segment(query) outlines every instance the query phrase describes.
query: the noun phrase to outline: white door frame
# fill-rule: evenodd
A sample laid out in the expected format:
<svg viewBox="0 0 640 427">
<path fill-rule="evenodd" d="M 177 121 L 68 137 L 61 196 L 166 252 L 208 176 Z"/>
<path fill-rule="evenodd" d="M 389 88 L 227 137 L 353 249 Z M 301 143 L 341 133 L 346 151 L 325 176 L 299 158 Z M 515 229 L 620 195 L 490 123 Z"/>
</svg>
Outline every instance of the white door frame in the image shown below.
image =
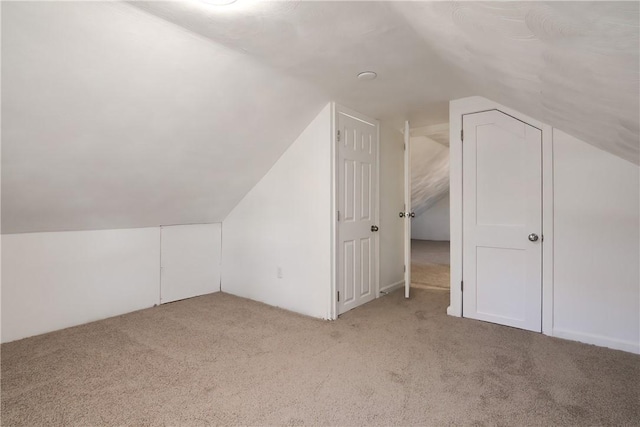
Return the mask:
<svg viewBox="0 0 640 427">
<path fill-rule="evenodd" d="M 329 297 L 330 303 L 329 305 L 330 309 L 327 317 L 330 321 L 338 318 L 337 305 L 338 273 L 337 269 L 338 261 L 338 223 L 337 218 L 338 195 L 337 168 L 338 152 L 336 148 L 337 141 L 336 137 L 337 133 L 337 115 L 339 111 L 365 122 L 375 123 L 378 142 L 376 149 L 376 168 L 378 173 L 376 175 L 376 197 L 374 219 L 377 225 L 381 222 L 379 217 L 380 207 L 380 128 L 379 121 L 366 116 L 358 112 L 336 103 L 332 102 L 331 107 L 331 211 L 331 283 Z M 377 239 L 374 254 L 377 272 L 374 285 L 375 297 L 376 299 L 380 297 L 380 234 L 376 232 L 374 238 Z"/>
<path fill-rule="evenodd" d="M 404 259 L 404 292 L 405 298 L 410 298 L 411 276 L 411 217 L 406 214 L 413 215 L 411 198 L 412 196 L 411 166 L 411 135 L 410 122 L 407 120 L 404 127 L 404 184 L 405 188 L 404 197 Z"/>
<path fill-rule="evenodd" d="M 498 110 L 519 120 L 529 124 L 542 130 L 542 228 L 543 232 L 542 251 L 542 332 L 547 335 L 552 335 L 553 317 L 553 156 L 552 127 L 546 124 L 485 98 L 477 96 L 450 101 L 450 196 L 451 264 L 450 305 L 447 309 L 447 314 L 458 317 L 462 317 L 462 291 L 461 287 L 463 263 L 463 215 L 462 182 L 463 166 L 461 133 L 462 129 L 462 116 L 468 114 L 491 110 Z"/>
</svg>

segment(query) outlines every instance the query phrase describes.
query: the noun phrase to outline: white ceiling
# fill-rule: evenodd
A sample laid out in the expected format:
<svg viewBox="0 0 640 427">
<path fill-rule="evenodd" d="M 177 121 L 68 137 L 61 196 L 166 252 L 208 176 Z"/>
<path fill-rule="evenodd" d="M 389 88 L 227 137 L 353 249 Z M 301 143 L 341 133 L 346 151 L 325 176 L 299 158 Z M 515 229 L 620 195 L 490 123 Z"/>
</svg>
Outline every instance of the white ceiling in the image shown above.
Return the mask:
<svg viewBox="0 0 640 427">
<path fill-rule="evenodd" d="M 237 10 L 223 11 L 219 8 L 204 8 L 196 1 L 172 2 L 132 2 L 135 6 L 217 42 L 243 52 L 287 73 L 307 80 L 330 97 L 379 119 L 401 121 L 408 116 L 416 127 L 447 121 L 449 100 L 472 95 L 484 96 L 559 128 L 603 149 L 635 163 L 640 163 L 639 50 L 639 2 L 431 2 L 427 1 L 357 2 L 262 2 L 238 0 Z M 356 82 L 353 77 L 362 70 L 375 70 L 380 78 L 371 82 Z"/>
<path fill-rule="evenodd" d="M 136 227 L 221 221 L 254 185 L 329 100 L 311 85 L 273 70 L 250 57 L 194 35 L 123 3 L 7 2 L 2 4 L 2 233 Z"/>
<path fill-rule="evenodd" d="M 639 2 L 466 3 L 438 2 L 276 2 L 240 0 L 228 7 L 211 7 L 193 0 L 178 2 L 103 3 L 99 2 L 2 3 L 3 148 L 2 153 L 2 232 L 149 226 L 162 224 L 221 221 L 272 164 L 327 101 L 333 99 L 366 114 L 397 125 L 407 116 L 415 126 L 428 126 L 448 121 L 448 100 L 471 95 L 482 95 L 550 124 L 638 165 L 639 161 Z M 379 79 L 362 83 L 354 78 L 359 71 L 376 70 Z"/>
</svg>

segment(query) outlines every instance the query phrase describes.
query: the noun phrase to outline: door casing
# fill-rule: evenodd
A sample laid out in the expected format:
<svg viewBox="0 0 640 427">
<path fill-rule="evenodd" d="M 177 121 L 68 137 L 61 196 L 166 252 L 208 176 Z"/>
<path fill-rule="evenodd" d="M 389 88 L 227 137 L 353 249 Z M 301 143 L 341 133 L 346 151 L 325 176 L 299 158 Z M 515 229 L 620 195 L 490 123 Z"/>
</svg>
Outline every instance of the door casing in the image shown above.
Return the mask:
<svg viewBox="0 0 640 427">
<path fill-rule="evenodd" d="M 462 317 L 462 291 L 461 287 L 463 267 L 463 219 L 462 178 L 464 168 L 462 154 L 462 143 L 461 136 L 463 115 L 493 110 L 497 110 L 542 130 L 542 226 L 544 239 L 542 243 L 542 332 L 547 335 L 552 335 L 553 319 L 553 165 L 552 128 L 548 125 L 507 107 L 482 97 L 469 97 L 450 102 L 450 191 L 451 265 L 450 304 L 447 310 L 448 315 Z"/>
</svg>

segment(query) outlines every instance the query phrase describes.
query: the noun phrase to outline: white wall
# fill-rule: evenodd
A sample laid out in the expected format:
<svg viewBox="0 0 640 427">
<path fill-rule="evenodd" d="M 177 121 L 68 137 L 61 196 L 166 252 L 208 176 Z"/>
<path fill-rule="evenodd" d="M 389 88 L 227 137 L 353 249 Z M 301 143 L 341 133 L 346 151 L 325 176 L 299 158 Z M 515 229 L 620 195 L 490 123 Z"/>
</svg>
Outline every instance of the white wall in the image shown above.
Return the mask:
<svg viewBox="0 0 640 427">
<path fill-rule="evenodd" d="M 450 200 L 448 192 L 427 210 L 414 218 L 413 217 L 411 235 L 412 239 L 446 241 L 450 240 Z"/>
<path fill-rule="evenodd" d="M 221 239 L 221 223 L 214 224 L 201 224 L 166 226 L 161 227 L 161 282 L 160 299 L 161 303 L 165 303 L 219 291 L 220 287 Z"/>
<path fill-rule="evenodd" d="M 160 258 L 160 235 L 159 228 L 17 234 L 2 235 L 2 343 L 113 316 L 159 304 Z"/>
<path fill-rule="evenodd" d="M 404 138 L 401 132 L 386 122 L 381 122 L 380 127 L 380 229 L 380 289 L 384 291 L 403 284 L 404 274 L 403 270 L 404 260 L 404 252 L 403 219 L 399 218 L 398 212 L 403 211 L 404 199 L 403 193 L 404 183 L 403 179 L 404 169 Z"/>
<path fill-rule="evenodd" d="M 329 318 L 331 275 L 331 139 L 331 106 L 327 105 L 302 133 L 262 179 L 231 212 L 223 222 L 222 269 L 222 291 L 315 317 Z"/>
<path fill-rule="evenodd" d="M 161 261 L 161 236 L 159 227 L 152 228 L 11 234 L 2 235 L 2 272 L 1 342 L 7 342 L 154 306 L 160 303 Z M 162 249 L 169 254 L 180 250 L 193 256 L 188 263 L 190 271 L 186 278 L 206 278 L 212 281 L 206 292 L 216 292 L 219 288 L 219 277 L 211 267 L 215 261 L 215 248 L 220 246 L 220 236 L 213 233 L 214 240 L 205 251 L 197 233 L 204 227 L 220 228 L 220 224 L 179 226 L 183 235 L 190 234 L 186 239 L 168 239 Z M 169 273 L 176 267 L 184 266 L 185 262 L 169 262 Z M 176 258 L 169 256 L 168 262 Z"/>
<path fill-rule="evenodd" d="M 554 231 L 555 235 L 553 331 L 557 336 L 640 353 L 640 281 L 639 170 L 638 166 L 587 144 L 554 128 L 553 136 L 554 154 Z"/>
</svg>

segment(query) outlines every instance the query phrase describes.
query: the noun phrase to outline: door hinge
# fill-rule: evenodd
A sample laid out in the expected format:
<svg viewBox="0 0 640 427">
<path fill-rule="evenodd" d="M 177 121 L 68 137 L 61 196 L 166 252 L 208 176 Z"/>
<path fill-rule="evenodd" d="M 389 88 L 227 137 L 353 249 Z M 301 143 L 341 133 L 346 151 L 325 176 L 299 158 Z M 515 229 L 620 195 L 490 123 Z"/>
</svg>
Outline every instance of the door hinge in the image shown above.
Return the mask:
<svg viewBox="0 0 640 427">
<path fill-rule="evenodd" d="M 461 130 L 461 141 L 465 140 L 464 139 L 464 130 Z"/>
<path fill-rule="evenodd" d="M 403 150 L 406 151 L 406 143 L 403 143 Z"/>
<path fill-rule="evenodd" d="M 337 221 L 340 221 L 340 212 L 338 209 L 337 214 Z"/>
<path fill-rule="evenodd" d="M 403 266 L 403 271 L 406 272 L 406 265 Z"/>
<path fill-rule="evenodd" d="M 339 129 L 337 132 L 337 141 L 340 142 L 341 140 L 341 133 Z"/>
<path fill-rule="evenodd" d="M 464 284 L 462 280 L 461 283 L 461 291 L 464 291 Z"/>
<path fill-rule="evenodd" d="M 339 303 L 340 299 L 340 293 L 338 290 L 337 295 L 337 300 Z"/>
</svg>

